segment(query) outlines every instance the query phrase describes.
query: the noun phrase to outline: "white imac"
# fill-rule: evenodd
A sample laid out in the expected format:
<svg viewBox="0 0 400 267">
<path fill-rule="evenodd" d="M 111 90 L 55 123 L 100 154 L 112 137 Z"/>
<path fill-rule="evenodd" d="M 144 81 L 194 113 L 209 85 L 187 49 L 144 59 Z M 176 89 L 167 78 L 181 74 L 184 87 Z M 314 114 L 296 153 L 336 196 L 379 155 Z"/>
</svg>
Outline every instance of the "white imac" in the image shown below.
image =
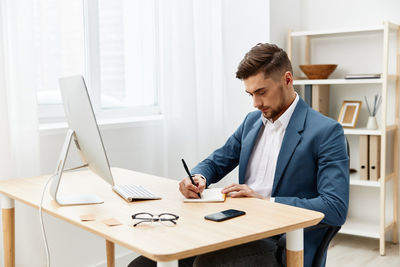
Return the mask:
<svg viewBox="0 0 400 267">
<path fill-rule="evenodd" d="M 114 186 L 114 180 L 110 168 L 109 163 L 102 140 L 90 100 L 84 80 L 81 75 L 62 78 L 59 81 L 64 107 L 69 129 L 58 161 L 56 171 L 50 189 L 50 193 L 57 203 L 61 205 L 71 205 L 94 204 L 103 203 L 104 201 L 96 195 L 79 195 L 63 196 L 58 193 L 60 182 L 64 168 L 65 163 L 72 140 L 77 148 L 85 165 L 80 167 L 87 167 L 92 171 L 102 178 L 112 186 Z"/>
</svg>

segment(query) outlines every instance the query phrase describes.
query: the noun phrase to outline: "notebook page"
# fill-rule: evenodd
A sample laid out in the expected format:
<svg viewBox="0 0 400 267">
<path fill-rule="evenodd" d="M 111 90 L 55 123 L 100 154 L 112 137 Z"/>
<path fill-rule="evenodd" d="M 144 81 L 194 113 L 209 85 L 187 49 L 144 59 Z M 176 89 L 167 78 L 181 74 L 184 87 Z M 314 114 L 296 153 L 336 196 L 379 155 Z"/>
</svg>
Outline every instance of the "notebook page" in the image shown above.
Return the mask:
<svg viewBox="0 0 400 267">
<path fill-rule="evenodd" d="M 182 201 L 187 202 L 224 202 L 225 200 L 225 194 L 222 194 L 221 192 L 222 188 L 208 188 L 210 189 L 205 189 L 201 195 L 201 199 L 188 199 L 186 198 Z"/>
</svg>

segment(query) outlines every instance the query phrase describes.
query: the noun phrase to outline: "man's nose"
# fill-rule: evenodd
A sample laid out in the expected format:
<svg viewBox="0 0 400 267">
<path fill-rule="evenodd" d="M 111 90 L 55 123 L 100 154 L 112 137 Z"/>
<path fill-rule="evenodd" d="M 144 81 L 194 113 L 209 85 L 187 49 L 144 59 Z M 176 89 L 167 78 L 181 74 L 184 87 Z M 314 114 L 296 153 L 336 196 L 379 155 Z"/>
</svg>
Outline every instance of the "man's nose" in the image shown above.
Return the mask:
<svg viewBox="0 0 400 267">
<path fill-rule="evenodd" d="M 257 96 L 253 96 L 253 105 L 255 108 L 259 108 L 262 107 L 262 101 Z"/>
</svg>

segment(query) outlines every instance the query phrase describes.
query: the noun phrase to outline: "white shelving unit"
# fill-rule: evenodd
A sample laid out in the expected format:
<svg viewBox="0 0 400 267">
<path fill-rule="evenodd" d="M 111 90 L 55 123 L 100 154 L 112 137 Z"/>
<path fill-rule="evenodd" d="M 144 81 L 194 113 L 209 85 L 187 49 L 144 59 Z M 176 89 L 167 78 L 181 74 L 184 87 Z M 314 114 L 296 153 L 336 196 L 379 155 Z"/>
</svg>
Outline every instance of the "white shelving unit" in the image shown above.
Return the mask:
<svg viewBox="0 0 400 267">
<path fill-rule="evenodd" d="M 314 85 L 318 90 L 322 90 L 319 96 L 322 100 L 315 108 L 322 112 L 320 107 L 321 103 L 325 103 L 324 98 L 329 97 L 329 85 L 356 85 L 355 89 L 360 88 L 365 84 L 377 84 L 381 86 L 380 93 L 382 96 L 380 128 L 376 130 L 369 130 L 364 128 L 344 129 L 345 135 L 373 135 L 380 136 L 381 143 L 380 162 L 380 177 L 378 181 L 360 180 L 359 173 L 350 174 L 350 187 L 373 188 L 379 191 L 379 222 L 370 222 L 349 216 L 345 224 L 342 227 L 340 233 L 380 239 L 379 240 L 380 255 L 385 255 L 385 233 L 391 230 L 392 236 L 392 242 L 398 243 L 398 179 L 399 140 L 398 136 L 399 124 L 400 78 L 400 26 L 386 21 L 382 25 L 360 28 L 329 30 L 307 31 L 289 31 L 287 52 L 290 59 L 292 59 L 293 38 L 298 37 L 305 38 L 305 60 L 304 64 L 310 64 L 310 42 L 311 38 L 322 38 L 333 35 L 337 36 L 352 35 L 357 36 L 360 34 L 371 32 L 383 32 L 383 38 L 382 42 L 383 48 L 382 73 L 381 78 L 369 79 L 331 79 L 315 80 L 299 79 L 294 81 L 294 85 L 312 85 L 314 91 Z M 394 30 L 397 36 L 396 41 L 396 74 L 388 74 L 389 50 L 389 32 Z M 395 83 L 395 105 L 388 107 L 395 110 L 395 121 L 393 125 L 387 125 L 387 111 L 388 105 L 387 96 L 388 84 L 391 80 Z M 386 222 L 386 204 L 387 187 L 386 182 L 393 180 L 393 196 L 391 200 L 393 203 L 393 220 Z M 386 158 L 386 151 L 387 133 L 394 131 L 393 156 Z M 393 172 L 387 175 L 386 160 L 393 160 Z"/>
</svg>

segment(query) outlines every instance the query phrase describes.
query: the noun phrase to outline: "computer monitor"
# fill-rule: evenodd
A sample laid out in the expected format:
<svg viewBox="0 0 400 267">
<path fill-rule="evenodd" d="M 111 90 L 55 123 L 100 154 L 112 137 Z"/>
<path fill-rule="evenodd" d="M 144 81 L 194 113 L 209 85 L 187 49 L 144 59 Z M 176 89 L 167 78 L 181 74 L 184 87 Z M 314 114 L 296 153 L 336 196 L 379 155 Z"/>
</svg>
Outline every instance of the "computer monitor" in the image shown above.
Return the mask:
<svg viewBox="0 0 400 267">
<path fill-rule="evenodd" d="M 86 166 L 112 186 L 114 185 L 114 180 L 111 172 L 109 163 L 101 136 L 92 106 L 84 79 L 81 75 L 60 78 L 59 81 L 64 107 L 69 129 L 63 146 L 52 183 L 50 189 L 50 193 L 59 205 L 75 205 L 103 203 L 103 200 L 94 195 L 62 196 L 57 194 L 65 163 L 72 139 L 83 160 Z"/>
</svg>

